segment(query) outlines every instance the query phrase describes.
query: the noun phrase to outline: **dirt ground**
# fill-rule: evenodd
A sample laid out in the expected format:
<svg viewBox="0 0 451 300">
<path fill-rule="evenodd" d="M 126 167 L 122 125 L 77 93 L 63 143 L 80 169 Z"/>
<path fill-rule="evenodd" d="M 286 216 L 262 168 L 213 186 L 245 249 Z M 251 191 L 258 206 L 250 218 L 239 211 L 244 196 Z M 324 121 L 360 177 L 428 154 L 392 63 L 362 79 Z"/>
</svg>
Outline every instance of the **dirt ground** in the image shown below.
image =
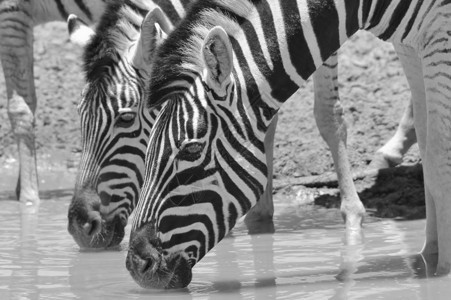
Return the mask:
<svg viewBox="0 0 451 300">
<path fill-rule="evenodd" d="M 392 46 L 377 40 L 371 35 L 363 32 L 358 34 L 342 48 L 339 58 L 339 72 L 340 92 L 348 127 L 348 143 L 349 155 L 354 173 L 366 169 L 375 151 L 394 133 L 403 110 L 410 98 L 410 93 L 407 82 Z M 80 145 L 79 121 L 76 109 L 83 84 L 83 77 L 80 61 L 82 50 L 68 41 L 65 25 L 60 23 L 52 23 L 35 28 L 34 70 L 38 101 L 36 125 L 36 141 L 40 166 L 52 164 L 73 170 L 77 162 Z M 313 117 L 313 86 L 310 79 L 305 86 L 291 99 L 287 102 L 281 110 L 276 136 L 274 165 L 275 175 L 275 192 L 288 197 L 298 198 L 302 203 L 309 199 L 318 204 L 336 207 L 339 203 L 338 190 L 333 187 L 308 188 L 296 185 L 286 185 L 287 180 L 333 172 L 333 164 L 330 152 L 320 136 Z M 361 198 L 372 213 L 381 217 L 416 218 L 424 217 L 424 195 L 422 184 L 421 168 L 416 164 L 419 160 L 417 147 L 414 146 L 405 158 L 402 168 L 393 173 L 384 174 L 368 179 L 356 181 Z M 17 152 L 6 110 L 6 89 L 3 75 L 0 75 L 0 147 L 0 167 L 10 164 L 17 165 Z M 16 172 L 13 167 L 6 172 Z"/>
</svg>

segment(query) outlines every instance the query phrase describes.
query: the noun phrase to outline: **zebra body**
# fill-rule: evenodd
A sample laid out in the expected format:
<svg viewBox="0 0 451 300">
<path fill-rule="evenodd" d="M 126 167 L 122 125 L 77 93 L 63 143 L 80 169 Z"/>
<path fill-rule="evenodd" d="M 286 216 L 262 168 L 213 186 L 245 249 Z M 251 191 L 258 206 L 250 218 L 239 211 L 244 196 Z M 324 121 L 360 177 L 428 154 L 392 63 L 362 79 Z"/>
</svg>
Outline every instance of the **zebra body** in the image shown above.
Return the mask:
<svg viewBox="0 0 451 300">
<path fill-rule="evenodd" d="M 66 21 L 68 13 L 77 13 L 88 21 L 94 22 L 99 18 L 99 14 L 103 11 L 104 1 L 100 0 L 85 1 L 77 0 L 35 0 L 31 1 L 19 0 L 1 0 L 0 5 L 0 58 L 5 78 L 7 94 L 7 105 L 8 113 L 19 151 L 20 170 L 16 190 L 16 194 L 21 202 L 29 204 L 39 204 L 35 143 L 35 128 L 34 115 L 37 103 L 34 81 L 33 68 L 33 27 L 38 24 L 50 21 Z"/>
<path fill-rule="evenodd" d="M 126 266 L 140 286 L 166 288 L 187 286 L 191 279 L 191 268 L 232 229 L 237 219 L 257 203 L 267 183 L 264 140 L 269 124 L 281 106 L 315 70 L 351 36 L 359 29 L 368 30 L 380 38 L 393 43 L 402 61 L 413 92 L 415 125 L 424 167 L 427 210 L 426 240 L 423 254 L 439 253 L 437 273 L 448 273 L 451 265 L 451 236 L 448 229 L 451 221 L 451 207 L 445 197 L 451 193 L 451 166 L 449 153 L 451 114 L 447 113 L 447 98 L 451 85 L 446 71 L 451 43 L 447 33 L 450 25 L 451 4 L 447 1 L 398 0 L 394 1 L 372 0 L 324 0 L 233 1 L 211 0 L 197 2 L 187 16 L 159 47 L 153 61 L 153 70 L 146 88 L 148 106 L 164 105 L 151 131 L 146 157 L 146 172 L 133 224 Z M 346 222 L 349 228 L 359 228 L 361 211 L 356 202 L 350 202 L 350 211 L 354 211 L 354 218 Z"/>
</svg>

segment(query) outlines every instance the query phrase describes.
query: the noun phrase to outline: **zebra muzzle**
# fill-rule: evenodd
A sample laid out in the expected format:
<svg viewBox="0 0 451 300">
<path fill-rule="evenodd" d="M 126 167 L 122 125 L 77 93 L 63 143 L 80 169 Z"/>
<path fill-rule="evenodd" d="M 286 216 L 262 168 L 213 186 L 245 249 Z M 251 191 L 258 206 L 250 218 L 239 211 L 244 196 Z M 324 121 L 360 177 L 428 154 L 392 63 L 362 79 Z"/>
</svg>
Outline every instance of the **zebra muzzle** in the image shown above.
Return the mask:
<svg viewBox="0 0 451 300">
<path fill-rule="evenodd" d="M 74 198 L 69 208 L 68 219 L 68 230 L 74 239 L 81 248 L 108 248 L 116 246 L 122 241 L 124 234 L 124 229 L 127 222 L 127 216 L 117 215 L 109 220 L 104 218 L 100 210 L 100 202 L 95 193 L 82 193 L 84 194 L 74 196 Z"/>
</svg>

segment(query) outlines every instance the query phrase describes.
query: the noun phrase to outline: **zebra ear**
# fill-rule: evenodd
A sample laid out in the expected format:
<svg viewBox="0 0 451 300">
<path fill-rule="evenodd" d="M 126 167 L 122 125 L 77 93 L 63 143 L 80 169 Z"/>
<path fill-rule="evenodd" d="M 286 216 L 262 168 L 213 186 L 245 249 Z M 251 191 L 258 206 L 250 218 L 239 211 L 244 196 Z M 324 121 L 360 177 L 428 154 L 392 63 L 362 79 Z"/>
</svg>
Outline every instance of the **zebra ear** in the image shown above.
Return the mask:
<svg viewBox="0 0 451 300">
<path fill-rule="evenodd" d="M 211 29 L 204 41 L 202 52 L 207 71 L 207 80 L 216 85 L 221 89 L 223 84 L 230 76 L 233 66 L 233 52 L 230 40 L 225 30 L 221 26 L 217 26 Z"/>
<path fill-rule="evenodd" d="M 82 46 L 85 46 L 95 34 L 94 30 L 93 30 L 84 22 L 75 15 L 71 14 L 67 19 L 67 23 L 70 41 L 75 44 Z"/>
<path fill-rule="evenodd" d="M 148 13 L 145 17 L 142 23 L 140 36 L 135 46 L 130 49 L 132 49 L 129 54 L 129 60 L 133 66 L 139 69 L 149 70 L 152 58 L 158 45 L 166 38 L 168 33 L 172 31 L 172 25 L 167 17 L 160 8 L 157 7 Z"/>
</svg>

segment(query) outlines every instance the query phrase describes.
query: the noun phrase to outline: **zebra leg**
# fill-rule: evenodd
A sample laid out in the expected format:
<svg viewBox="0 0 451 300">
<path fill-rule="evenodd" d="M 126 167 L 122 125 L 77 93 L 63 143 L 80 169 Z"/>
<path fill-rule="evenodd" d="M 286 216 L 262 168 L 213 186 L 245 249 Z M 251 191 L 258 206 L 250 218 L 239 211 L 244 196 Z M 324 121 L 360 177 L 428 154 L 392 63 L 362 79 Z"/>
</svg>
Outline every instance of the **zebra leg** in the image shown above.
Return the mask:
<svg viewBox="0 0 451 300">
<path fill-rule="evenodd" d="M 427 108 L 427 124 L 426 147 L 425 156 L 423 156 L 423 165 L 426 196 L 426 214 L 427 218 L 426 231 L 426 241 L 422 252 L 426 254 L 438 253 L 438 257 L 437 274 L 448 274 L 451 269 L 451 205 L 450 201 L 451 189 L 451 117 L 449 101 L 446 96 L 450 89 L 438 91 L 444 87 L 438 87 L 437 82 L 443 83 L 443 78 L 439 78 L 441 75 L 434 74 L 425 68 L 424 70 L 427 78 L 425 80 Z M 448 86 L 451 87 L 451 82 L 448 82 Z M 444 69 L 449 68 L 446 64 Z M 437 90 L 439 94 L 434 94 Z"/>
<path fill-rule="evenodd" d="M 425 186 L 427 191 L 426 206 L 427 217 L 426 232 L 426 241 L 423 252 L 432 253 L 438 249 L 437 275 L 448 274 L 451 270 L 451 160 L 451 105 L 450 101 L 451 81 L 449 73 L 451 42 L 449 35 L 450 22 L 446 14 L 438 17 L 428 29 L 424 36 L 421 52 L 421 63 L 423 67 L 424 89 L 426 93 L 426 112 L 422 118 L 426 125 L 423 129 L 426 137 L 422 155 Z M 413 111 L 416 120 L 417 111 Z"/>
<path fill-rule="evenodd" d="M 30 1 L 21 1 L 16 7 L 11 8 L 8 13 L 0 15 L 0 56 L 4 72 L 7 91 L 8 110 L 8 114 L 18 147 L 20 166 L 19 177 L 16 192 L 20 201 L 27 204 L 38 204 L 39 202 L 35 144 L 35 128 L 34 115 L 36 107 L 36 99 L 33 70 L 33 25 L 30 15 Z"/>
<path fill-rule="evenodd" d="M 412 106 L 417 138 L 421 157 L 425 159 L 426 155 L 427 121 L 427 114 L 426 97 L 422 63 L 416 52 L 412 47 L 396 44 L 394 46 L 404 70 L 412 93 Z M 438 252 L 438 245 L 436 212 L 436 208 L 428 185 L 427 185 L 425 181 L 426 218 L 426 240 L 422 252 L 423 255 L 434 254 Z M 423 168 L 424 177 L 426 178 L 425 170 Z"/>
<path fill-rule="evenodd" d="M 269 127 L 264 141 L 266 154 L 268 173 L 267 181 L 267 185 L 265 190 L 263 194 L 255 206 L 246 214 L 245 221 L 248 222 L 253 221 L 268 220 L 272 220 L 274 212 L 273 195 L 272 197 L 273 187 L 273 156 L 274 140 L 278 119 L 278 113 L 273 118 Z"/>
<path fill-rule="evenodd" d="M 414 124 L 413 108 L 412 99 L 408 102 L 408 105 L 404 111 L 403 115 L 395 133 L 388 142 L 379 149 L 376 152 L 370 164 L 370 168 L 375 169 L 379 169 L 393 167 L 401 163 L 403 156 L 417 140 L 416 139 L 416 134 Z"/>
<path fill-rule="evenodd" d="M 347 134 L 347 130 L 343 114 L 343 109 L 339 100 L 338 89 L 337 73 L 338 65 L 337 54 L 335 53 L 313 74 L 315 95 L 314 110 L 315 119 L 321 135 L 331 150 L 336 171 L 341 195 L 341 211 L 348 230 L 356 230 L 360 229 L 365 213 L 365 209 L 357 194 L 352 178 L 351 169 L 347 154 L 346 144 Z"/>
</svg>

